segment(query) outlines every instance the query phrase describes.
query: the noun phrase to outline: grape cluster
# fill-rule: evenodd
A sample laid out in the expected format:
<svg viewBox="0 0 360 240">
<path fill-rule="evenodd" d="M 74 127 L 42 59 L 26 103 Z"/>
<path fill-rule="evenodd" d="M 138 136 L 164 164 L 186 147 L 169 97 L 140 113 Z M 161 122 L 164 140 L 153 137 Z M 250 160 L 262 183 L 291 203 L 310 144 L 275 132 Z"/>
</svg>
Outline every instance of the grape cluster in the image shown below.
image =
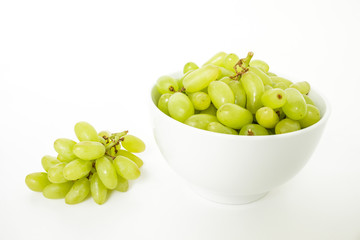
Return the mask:
<svg viewBox="0 0 360 240">
<path fill-rule="evenodd" d="M 145 145 L 143 141 L 125 131 L 118 133 L 111 133 L 107 131 L 102 131 L 98 133 L 93 126 L 86 122 L 79 122 L 74 127 L 75 133 L 79 141 L 78 143 L 70 139 L 64 138 L 57 139 L 54 143 L 54 149 L 58 153 L 57 157 L 46 155 L 42 158 L 41 163 L 45 172 L 40 172 L 32 173 L 26 176 L 25 181 L 26 185 L 33 191 L 42 192 L 45 197 L 51 199 L 65 198 L 66 204 L 76 204 L 81 202 L 87 198 L 90 194 L 97 204 L 103 204 L 106 200 L 109 191 L 114 190 L 125 192 L 129 189 L 129 180 L 137 179 L 140 175 L 139 168 L 143 165 L 143 161 L 132 153 L 139 153 L 145 151 Z M 121 149 L 122 146 L 125 150 Z"/>
<path fill-rule="evenodd" d="M 320 120 L 320 111 L 309 96 L 310 86 L 308 82 L 304 81 L 294 83 L 269 71 L 269 65 L 261 60 L 252 60 L 253 53 L 249 52 L 247 56 L 241 59 L 235 54 L 231 53 L 219 52 L 208 61 L 200 67 L 191 61 L 185 64 L 182 77 L 176 78 L 169 75 L 161 76 L 156 83 L 156 88 L 161 95 L 157 103 L 158 108 L 163 112 L 176 120 L 200 129 L 226 134 L 243 135 L 264 135 L 281 134 L 296 131 L 314 124 Z"/>
</svg>

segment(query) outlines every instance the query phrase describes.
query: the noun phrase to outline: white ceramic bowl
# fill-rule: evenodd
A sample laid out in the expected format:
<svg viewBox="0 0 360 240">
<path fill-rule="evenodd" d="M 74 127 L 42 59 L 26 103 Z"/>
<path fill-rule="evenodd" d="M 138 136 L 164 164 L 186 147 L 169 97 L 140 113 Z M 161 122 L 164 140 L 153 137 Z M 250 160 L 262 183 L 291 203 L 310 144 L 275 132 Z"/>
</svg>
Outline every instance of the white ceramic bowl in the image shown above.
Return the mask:
<svg viewBox="0 0 360 240">
<path fill-rule="evenodd" d="M 251 202 L 259 199 L 273 189 L 286 182 L 297 174 L 305 165 L 314 151 L 321 137 L 330 113 L 328 102 L 315 91 L 311 90 L 310 96 L 320 111 L 322 117 L 319 122 L 305 129 L 287 134 L 264 136 L 246 136 L 222 134 L 199 129 L 186 125 L 171 118 L 159 110 L 156 105 L 158 99 L 160 95 L 154 86 L 151 92 L 151 110 L 155 140 L 162 154 L 172 169 L 191 184 L 200 195 L 212 201 L 230 204 L 242 204 Z"/>
</svg>

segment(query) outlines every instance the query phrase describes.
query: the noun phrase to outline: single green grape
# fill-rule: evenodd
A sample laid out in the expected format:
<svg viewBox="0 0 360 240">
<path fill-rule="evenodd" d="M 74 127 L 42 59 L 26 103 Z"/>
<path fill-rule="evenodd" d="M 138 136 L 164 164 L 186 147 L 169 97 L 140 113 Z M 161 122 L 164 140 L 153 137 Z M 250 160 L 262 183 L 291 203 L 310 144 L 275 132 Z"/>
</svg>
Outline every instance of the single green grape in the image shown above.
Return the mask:
<svg viewBox="0 0 360 240">
<path fill-rule="evenodd" d="M 127 191 L 129 187 L 129 183 L 127 179 L 124 178 L 119 175 L 118 176 L 118 184 L 116 188 L 114 189 L 121 192 L 125 192 Z"/>
<path fill-rule="evenodd" d="M 210 106 L 211 102 L 210 96 L 207 93 L 203 92 L 197 92 L 193 93 L 189 93 L 188 96 L 193 105 L 195 110 L 204 110 L 208 108 Z"/>
<path fill-rule="evenodd" d="M 141 159 L 135 155 L 130 152 L 129 152 L 125 150 L 119 150 L 117 154 L 119 156 L 123 156 L 128 158 L 134 162 L 139 168 L 143 165 L 143 163 L 142 159 Z"/>
<path fill-rule="evenodd" d="M 220 73 L 217 78 L 217 80 L 218 80 L 222 79 L 226 77 L 230 77 L 234 75 L 234 72 L 223 67 L 219 66 Z"/>
<path fill-rule="evenodd" d="M 273 109 L 279 108 L 285 105 L 286 101 L 286 95 L 284 90 L 279 88 L 272 88 L 274 89 L 270 89 L 264 92 L 261 98 L 261 101 L 264 106 L 269 107 Z"/>
<path fill-rule="evenodd" d="M 80 179 L 75 181 L 68 193 L 66 194 L 65 199 L 65 203 L 68 204 L 76 204 L 81 202 L 84 201 L 89 194 L 90 192 L 90 180 L 89 182 L 88 178 L 82 178 Z"/>
<path fill-rule="evenodd" d="M 54 148 L 56 152 L 60 155 L 61 155 L 61 160 L 59 159 L 61 161 L 70 161 L 76 158 L 76 157 L 73 152 L 73 147 L 75 146 L 76 142 L 70 139 L 64 138 L 60 138 L 54 141 Z"/>
<path fill-rule="evenodd" d="M 191 101 L 190 100 L 185 94 L 178 92 L 172 95 L 169 99 L 168 104 L 168 109 L 171 117 L 178 121 L 183 122 L 192 115 L 194 114 L 194 108 Z"/>
<path fill-rule="evenodd" d="M 277 89 L 281 89 L 284 90 L 288 88 L 288 87 L 285 83 L 281 82 L 277 82 L 279 83 L 273 83 L 272 87 Z"/>
<path fill-rule="evenodd" d="M 268 107 L 263 107 L 259 109 L 258 109 L 256 113 L 256 119 L 259 125 L 260 125 L 266 128 L 274 128 L 275 126 L 279 121 L 279 117 L 275 111 L 272 108 Z"/>
<path fill-rule="evenodd" d="M 267 72 L 266 74 L 270 77 L 274 76 L 278 76 L 276 74 L 271 72 Z"/>
<path fill-rule="evenodd" d="M 269 76 L 258 67 L 254 66 L 250 66 L 249 69 L 249 71 L 251 71 L 255 73 L 262 81 L 264 85 L 272 85 L 272 82 Z"/>
<path fill-rule="evenodd" d="M 253 60 L 250 62 L 250 66 L 254 67 L 253 66 L 260 68 L 263 72 L 267 73 L 269 70 L 269 65 L 265 62 L 261 60 Z"/>
<path fill-rule="evenodd" d="M 310 104 L 315 106 L 314 102 L 313 101 L 308 95 L 303 94 L 303 96 L 307 104 Z"/>
<path fill-rule="evenodd" d="M 285 91 L 287 101 L 283 107 L 282 108 L 287 117 L 288 117 L 294 120 L 299 120 L 306 116 L 307 107 L 306 102 L 303 96 L 297 89 L 293 88 L 286 88 Z"/>
<path fill-rule="evenodd" d="M 310 126 L 318 122 L 321 118 L 320 112 L 318 108 L 316 106 L 309 104 L 307 104 L 307 112 L 304 118 L 300 119 L 299 121 L 301 128 L 305 128 Z"/>
<path fill-rule="evenodd" d="M 206 109 L 199 112 L 201 114 L 209 114 L 217 116 L 216 115 L 217 109 L 215 108 L 213 104 L 209 104 L 211 105 Z"/>
<path fill-rule="evenodd" d="M 42 192 L 45 187 L 50 184 L 50 180 L 49 182 L 47 173 L 43 172 L 36 172 L 34 173 L 28 174 L 25 179 L 25 182 L 29 189 L 30 189 L 33 191 Z"/>
<path fill-rule="evenodd" d="M 72 180 L 67 182 L 63 183 L 51 183 L 46 186 L 43 190 L 43 196 L 49 199 L 59 199 L 64 198 L 71 188 L 73 184 Z"/>
<path fill-rule="evenodd" d="M 68 163 L 67 163 L 63 169 L 63 175 L 65 179 L 70 180 L 76 180 L 84 177 L 88 175 L 92 169 L 93 161 L 87 161 L 79 159 L 76 159 L 72 161 Z"/>
<path fill-rule="evenodd" d="M 239 132 L 239 135 L 255 136 L 268 135 L 269 135 L 269 133 L 267 129 L 262 126 L 258 124 L 247 124 L 243 126 Z"/>
<path fill-rule="evenodd" d="M 223 82 L 227 84 L 231 81 L 233 80 L 229 77 L 224 77 L 218 80 L 219 81 Z"/>
<path fill-rule="evenodd" d="M 211 100 L 213 104 L 216 108 L 220 108 L 223 104 L 228 103 L 235 103 L 235 98 L 233 92 L 230 87 L 226 83 L 219 81 L 214 81 L 209 84 L 208 88 L 208 92 Z"/>
<path fill-rule="evenodd" d="M 239 129 L 243 126 L 252 122 L 253 120 L 253 116 L 251 112 L 250 111 L 235 104 L 230 103 L 226 103 L 219 108 L 217 112 L 217 117 L 219 122 L 228 127 L 235 129 Z"/>
<path fill-rule="evenodd" d="M 204 64 L 203 66 L 210 64 L 217 65 L 217 66 L 221 66 L 224 61 L 224 60 L 227 55 L 227 53 L 223 52 L 219 52 L 213 56 L 205 63 Z"/>
<path fill-rule="evenodd" d="M 157 80 L 156 85 L 157 89 L 161 94 L 175 92 L 179 90 L 177 82 L 173 77 L 169 76 L 162 76 Z"/>
<path fill-rule="evenodd" d="M 294 83 L 289 80 L 282 77 L 275 76 L 271 76 L 270 78 L 273 84 L 274 89 L 276 87 L 275 84 L 279 83 L 283 83 L 286 87 L 286 88 L 290 87 L 291 83 L 292 84 Z"/>
<path fill-rule="evenodd" d="M 122 156 L 117 156 L 114 160 L 114 166 L 116 170 L 117 173 L 124 178 L 128 180 L 132 180 L 137 179 L 140 175 L 141 174 L 139 169 L 135 163 L 133 161 L 126 157 Z"/>
<path fill-rule="evenodd" d="M 160 110 L 167 115 L 169 115 L 168 106 L 168 102 L 172 94 L 173 93 L 164 93 L 166 94 L 162 94 L 160 98 L 159 97 L 158 105 L 157 105 Z"/>
<path fill-rule="evenodd" d="M 96 158 L 95 166 L 99 177 L 103 184 L 109 189 L 115 189 L 115 188 L 117 185 L 117 178 L 116 171 L 112 162 L 112 161 L 105 157 L 101 157 L 97 159 Z"/>
<path fill-rule="evenodd" d="M 269 85 L 264 85 L 264 90 L 265 92 L 271 89 L 273 89 L 273 87 Z"/>
<path fill-rule="evenodd" d="M 50 168 L 60 163 L 60 161 L 55 157 L 48 155 L 46 155 L 42 157 L 41 162 L 43 169 L 47 172 L 49 168 Z"/>
<path fill-rule="evenodd" d="M 183 73 L 185 74 L 189 71 L 198 69 L 199 68 L 198 65 L 193 62 L 189 62 L 185 64 L 183 69 Z"/>
<path fill-rule="evenodd" d="M 209 131 L 220 133 L 227 134 L 237 135 L 238 134 L 236 130 L 233 129 L 226 126 L 225 126 L 217 121 L 216 121 L 208 124 L 207 129 Z"/>
<path fill-rule="evenodd" d="M 191 93 L 200 91 L 205 88 L 211 83 L 209 82 L 215 81 L 221 73 L 220 68 L 214 65 L 206 65 L 189 73 L 183 80 L 183 85 L 187 92 Z"/>
<path fill-rule="evenodd" d="M 90 181 L 90 190 L 92 197 L 96 203 L 100 205 L 106 202 L 108 190 L 105 186 L 100 179 L 97 172 L 96 172 L 91 176 Z"/>
<path fill-rule="evenodd" d="M 246 104 L 246 108 L 253 114 L 255 114 L 257 110 L 263 106 L 262 101 L 261 103 L 261 98 L 264 92 L 264 85 L 261 79 L 254 73 L 250 71 L 247 71 L 247 72 L 243 74 L 241 78 L 241 82 L 245 91 L 247 97 Z"/>
<path fill-rule="evenodd" d="M 236 104 L 244 108 L 246 107 L 246 94 L 244 89 L 242 85 L 239 81 L 235 80 L 232 80 L 228 82 L 228 85 L 231 89 L 234 95 L 235 100 L 235 104 Z"/>
<path fill-rule="evenodd" d="M 236 54 L 232 53 L 228 54 L 227 54 L 224 59 L 222 65 L 225 68 L 233 72 L 235 72 L 235 71 L 234 67 L 239 60 L 239 58 Z"/>
<path fill-rule="evenodd" d="M 69 181 L 64 177 L 63 172 L 63 170 L 66 165 L 66 163 L 60 163 L 48 169 L 48 178 L 50 182 L 55 183 L 63 183 Z"/>
<path fill-rule="evenodd" d="M 304 81 L 300 82 L 298 82 L 294 83 L 289 86 L 290 88 L 294 88 L 298 90 L 302 94 L 308 94 L 310 91 L 310 84 L 308 82 Z"/>
<path fill-rule="evenodd" d="M 104 138 L 109 138 L 111 136 L 111 132 L 109 131 L 103 130 L 105 131 L 101 131 L 98 133 L 98 137 L 99 136 L 103 138 L 106 137 Z"/>
<path fill-rule="evenodd" d="M 98 158 L 104 155 L 105 153 L 105 146 L 99 142 L 87 141 L 83 141 L 76 144 L 73 149 L 74 154 L 79 158 L 83 160 L 93 160 Z"/>
<path fill-rule="evenodd" d="M 98 141 L 98 136 L 97 132 L 93 126 L 86 122 L 82 121 L 77 123 L 76 122 L 74 129 L 76 135 L 80 142 L 81 141 Z"/>
<path fill-rule="evenodd" d="M 300 124 L 298 121 L 287 118 L 283 119 L 284 120 L 279 121 L 275 127 L 275 133 L 278 134 L 282 134 L 291 132 L 300 130 L 301 128 Z"/>
<path fill-rule="evenodd" d="M 128 134 L 123 137 L 124 139 L 121 143 L 121 144 L 124 148 L 130 152 L 136 153 L 140 153 L 144 151 L 145 149 L 145 144 L 142 140 L 135 136 L 131 135 Z"/>
<path fill-rule="evenodd" d="M 201 129 L 206 130 L 209 123 L 212 122 L 218 121 L 216 116 L 209 114 L 196 114 L 191 116 L 184 122 L 184 123 L 190 126 Z"/>
</svg>

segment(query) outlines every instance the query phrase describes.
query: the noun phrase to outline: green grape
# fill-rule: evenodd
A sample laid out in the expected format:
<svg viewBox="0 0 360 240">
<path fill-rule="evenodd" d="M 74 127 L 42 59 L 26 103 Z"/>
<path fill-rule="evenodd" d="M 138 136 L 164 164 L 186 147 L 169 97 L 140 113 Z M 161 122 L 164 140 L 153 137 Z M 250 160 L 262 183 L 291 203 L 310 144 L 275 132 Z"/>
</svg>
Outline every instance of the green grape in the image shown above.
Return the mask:
<svg viewBox="0 0 360 240">
<path fill-rule="evenodd" d="M 239 60 L 239 58 L 236 54 L 232 53 L 228 54 L 227 54 L 224 59 L 222 65 L 225 68 L 233 72 L 235 72 L 234 66 L 236 65 Z"/>
<path fill-rule="evenodd" d="M 92 197 L 96 203 L 100 205 L 104 203 L 106 201 L 107 197 L 108 190 L 102 182 L 99 177 L 97 172 L 96 172 L 91 176 L 90 183 L 90 190 Z"/>
<path fill-rule="evenodd" d="M 244 125 L 239 132 L 239 135 L 255 136 L 268 135 L 269 135 L 269 133 L 267 129 L 262 126 L 258 124 L 246 124 L 248 125 Z"/>
<path fill-rule="evenodd" d="M 66 165 L 66 163 L 60 163 L 48 169 L 48 178 L 50 182 L 55 183 L 63 183 L 68 181 L 68 180 L 64 178 L 63 171 L 63 170 Z"/>
<path fill-rule="evenodd" d="M 188 71 L 195 70 L 199 68 L 198 65 L 193 62 L 189 62 L 185 64 L 183 70 L 183 72 L 184 74 L 188 72 Z"/>
<path fill-rule="evenodd" d="M 183 75 L 181 78 L 177 79 L 177 82 L 179 90 L 182 90 L 184 87 L 183 82 L 184 78 L 190 74 L 190 73 L 194 71 L 195 70 L 190 70 L 184 74 Z"/>
<path fill-rule="evenodd" d="M 73 147 L 75 146 L 76 142 L 70 139 L 64 138 L 58 138 L 54 143 L 54 148 L 56 152 L 60 155 L 61 155 L 61 159 L 58 160 L 63 161 L 70 161 L 76 158 L 76 157 L 73 152 Z"/>
<path fill-rule="evenodd" d="M 105 146 L 102 144 L 98 142 L 88 141 L 83 141 L 76 144 L 73 149 L 74 154 L 79 158 L 83 160 L 93 160 L 98 158 L 104 155 L 105 153 Z"/>
<path fill-rule="evenodd" d="M 210 105 L 211 101 L 210 97 L 207 93 L 203 92 L 197 92 L 193 93 L 189 93 L 188 96 L 193 105 L 195 110 L 203 110 L 207 109 Z"/>
<path fill-rule="evenodd" d="M 99 142 L 104 145 L 106 145 L 106 141 L 103 137 L 99 136 L 98 137 L 98 142 Z"/>
<path fill-rule="evenodd" d="M 249 71 L 251 71 L 255 73 L 262 81 L 264 85 L 272 85 L 272 82 L 269 76 L 259 68 L 255 66 L 250 66 L 249 69 Z"/>
<path fill-rule="evenodd" d="M 60 163 L 60 161 L 55 157 L 48 155 L 46 155 L 42 157 L 41 162 L 43 169 L 47 172 L 49 168 L 50 168 Z"/>
<path fill-rule="evenodd" d="M 227 127 L 216 121 L 217 122 L 212 122 L 208 124 L 207 129 L 209 131 L 220 133 L 229 134 L 237 135 L 238 134 L 237 131 L 231 128 Z"/>
<path fill-rule="evenodd" d="M 214 81 L 209 84 L 208 88 L 208 92 L 212 102 L 216 108 L 220 108 L 223 104 L 228 103 L 235 103 L 235 98 L 233 92 L 229 86 L 225 83 L 220 81 Z"/>
<path fill-rule="evenodd" d="M 283 108 L 276 108 L 278 109 L 274 109 L 274 110 L 278 116 L 279 118 L 279 120 L 281 120 L 285 118 L 286 116 L 283 110 L 281 109 Z"/>
<path fill-rule="evenodd" d="M 73 184 L 73 183 L 71 180 L 70 182 L 60 183 L 51 183 L 48 185 L 43 189 L 43 196 L 49 199 L 59 199 L 64 198 L 71 188 Z"/>
<path fill-rule="evenodd" d="M 303 96 L 297 89 L 293 88 L 286 88 L 285 91 L 287 101 L 283 107 L 282 108 L 287 117 L 292 118 L 290 119 L 297 120 L 301 119 L 306 116 L 307 107 L 306 102 Z"/>
<path fill-rule="evenodd" d="M 213 115 L 209 114 L 197 114 L 190 116 L 184 123 L 190 126 L 201 129 L 206 130 L 207 127 L 210 122 L 217 122 L 217 117 Z"/>
<path fill-rule="evenodd" d="M 303 94 L 303 96 L 307 104 L 310 104 L 315 106 L 315 105 L 311 98 L 307 95 Z"/>
<path fill-rule="evenodd" d="M 159 99 L 158 103 L 158 107 L 161 111 L 167 115 L 169 115 L 168 107 L 168 103 L 170 96 L 171 98 L 172 93 L 165 93 L 164 95 L 163 93 Z"/>
<path fill-rule="evenodd" d="M 290 88 L 294 88 L 298 90 L 299 90 L 300 93 L 304 94 L 308 94 L 310 91 L 310 84 L 308 82 L 304 81 L 300 82 L 294 83 L 289 86 Z"/>
<path fill-rule="evenodd" d="M 109 138 L 111 136 L 111 132 L 107 131 L 102 131 L 98 133 L 98 137 L 99 136 L 103 138 L 106 137 L 104 138 Z"/>
<path fill-rule="evenodd" d="M 103 184 L 109 189 L 114 189 L 117 185 L 117 180 L 116 171 L 114 167 L 112 162 L 107 158 L 105 157 L 101 157 L 96 160 L 96 169 L 99 177 Z"/>
<path fill-rule="evenodd" d="M 281 82 L 277 82 L 279 83 L 274 83 L 272 87 L 275 88 L 284 90 L 288 88 L 288 87 L 285 83 Z"/>
<path fill-rule="evenodd" d="M 121 144 L 124 148 L 130 152 L 136 153 L 140 153 L 144 151 L 145 149 L 145 144 L 142 140 L 135 136 L 131 135 L 127 134 L 129 135 L 127 135 L 123 137 L 124 139 L 121 143 Z"/>
<path fill-rule="evenodd" d="M 235 104 L 236 104 L 244 108 L 246 107 L 246 94 L 244 89 L 242 85 L 239 81 L 235 80 L 230 80 L 232 81 L 229 81 L 228 85 L 231 89 L 234 95 L 235 100 Z"/>
<path fill-rule="evenodd" d="M 190 93 L 197 92 L 207 87 L 210 83 L 211 82 L 216 80 L 220 74 L 221 71 L 220 71 L 219 67 L 212 65 L 206 65 L 189 73 L 183 80 L 183 84 L 186 91 Z"/>
<path fill-rule="evenodd" d="M 168 104 L 168 109 L 171 117 L 178 121 L 183 122 L 189 117 L 194 114 L 194 108 L 190 100 L 185 94 L 178 92 L 172 95 L 169 99 Z"/>
<path fill-rule="evenodd" d="M 218 80 L 219 81 L 223 82 L 227 84 L 231 81 L 233 80 L 229 77 L 224 77 Z"/>
<path fill-rule="evenodd" d="M 88 179 L 89 178 L 81 178 L 74 183 L 68 193 L 66 194 L 65 199 L 65 203 L 68 204 L 76 204 L 81 202 L 86 199 L 90 192 L 90 183 Z"/>
<path fill-rule="evenodd" d="M 216 115 L 217 109 L 215 108 L 213 104 L 209 104 L 211 105 L 206 109 L 199 112 L 201 114 L 209 114 L 217 116 Z"/>
<path fill-rule="evenodd" d="M 269 85 L 264 85 L 264 90 L 265 92 L 271 89 L 273 89 L 273 87 Z"/>
<path fill-rule="evenodd" d="M 298 121 L 287 118 L 280 121 L 279 121 L 275 127 L 275 133 L 278 134 L 282 134 L 291 132 L 300 130 L 301 128 L 300 124 Z"/>
<path fill-rule="evenodd" d="M 32 173 L 27 175 L 25 179 L 25 182 L 29 189 L 30 189 L 33 191 L 41 192 L 46 186 L 50 184 L 50 180 L 49 182 L 47 173 L 43 172 L 35 172 L 37 173 Z"/>
<path fill-rule="evenodd" d="M 70 155 L 72 156 L 68 155 L 63 155 L 59 154 L 58 153 L 57 158 L 60 162 L 64 162 L 66 163 L 70 162 L 75 159 L 76 159 L 76 156 L 73 154 Z"/>
<path fill-rule="evenodd" d="M 129 187 L 129 183 L 127 179 L 124 178 L 119 175 L 118 176 L 118 184 L 116 188 L 114 189 L 121 192 L 125 192 L 127 191 Z"/>
<path fill-rule="evenodd" d="M 277 87 L 280 85 L 275 86 L 275 84 L 279 83 L 283 83 L 286 87 L 286 88 L 290 87 L 291 83 L 292 84 L 294 83 L 289 80 L 281 77 L 275 76 L 271 76 L 270 78 L 273 84 L 274 89 L 275 87 L 279 88 L 281 87 Z"/>
<path fill-rule="evenodd" d="M 279 117 L 275 111 L 272 108 L 268 107 L 263 107 L 259 109 L 258 109 L 256 113 L 256 119 L 259 125 L 260 125 L 266 128 L 274 128 L 275 126 L 279 121 Z"/>
<path fill-rule="evenodd" d="M 78 159 L 76 159 L 65 165 L 67 166 L 65 166 L 63 169 L 63 175 L 65 179 L 70 180 L 76 180 L 86 176 L 91 172 L 93 162 L 91 161 L 86 161 Z"/>
<path fill-rule="evenodd" d="M 136 163 L 136 164 L 139 168 L 143 165 L 143 161 L 138 157 L 135 155 L 125 150 L 119 150 L 117 154 L 119 155 L 117 156 L 123 156 L 128 158 L 134 162 Z"/>
<path fill-rule="evenodd" d="M 115 168 L 117 173 L 124 178 L 128 180 L 132 180 L 137 179 L 140 175 L 141 174 L 139 169 L 135 163 L 128 158 L 123 156 L 117 156 L 114 160 L 114 166 Z"/>
<path fill-rule="evenodd" d="M 270 77 L 274 76 L 278 76 L 276 74 L 271 72 L 267 72 L 266 74 Z"/>
<path fill-rule="evenodd" d="M 261 100 L 261 98 L 264 92 L 264 85 L 261 79 L 254 73 L 250 71 L 247 71 L 247 72 L 243 74 L 241 78 L 241 82 L 245 91 L 247 97 L 246 104 L 246 108 L 253 114 L 255 114 L 257 110 L 263 106 Z"/>
<path fill-rule="evenodd" d="M 203 66 L 210 64 L 217 65 L 217 66 L 221 66 L 224 60 L 227 55 L 225 52 L 219 52 L 216 54 L 206 62 Z"/>
<path fill-rule="evenodd" d="M 81 141 L 93 141 L 97 142 L 98 140 L 98 136 L 97 132 L 93 126 L 86 122 L 82 121 L 75 124 L 74 130 L 76 135 L 80 142 Z"/>
<path fill-rule="evenodd" d="M 267 73 L 269 70 L 269 65 L 265 62 L 261 60 L 253 60 L 250 62 L 250 66 L 254 66 L 260 68 L 263 72 Z"/>
<path fill-rule="evenodd" d="M 301 128 L 305 128 L 310 126 L 318 122 L 319 121 L 321 117 L 319 109 L 315 106 L 310 104 L 307 104 L 307 112 L 304 118 L 300 119 L 299 121 Z"/>
<path fill-rule="evenodd" d="M 253 120 L 253 116 L 250 111 L 235 104 L 230 103 L 226 103 L 219 108 L 217 112 L 217 117 L 219 122 L 228 127 L 235 129 L 239 129 L 243 126 L 252 122 Z"/>
<path fill-rule="evenodd" d="M 177 82 L 173 77 L 169 76 L 162 76 L 157 80 L 156 85 L 157 89 L 161 94 L 174 92 L 178 91 L 178 86 Z"/>
<path fill-rule="evenodd" d="M 279 88 L 272 88 L 274 89 L 270 89 L 264 92 L 261 98 L 261 101 L 264 106 L 269 107 L 273 109 L 279 108 L 285 105 L 286 101 L 286 96 L 285 91 Z"/>
<path fill-rule="evenodd" d="M 218 67 L 220 71 L 220 73 L 218 77 L 216 78 L 219 80 L 225 77 L 230 77 L 234 75 L 234 72 L 223 67 Z"/>
</svg>

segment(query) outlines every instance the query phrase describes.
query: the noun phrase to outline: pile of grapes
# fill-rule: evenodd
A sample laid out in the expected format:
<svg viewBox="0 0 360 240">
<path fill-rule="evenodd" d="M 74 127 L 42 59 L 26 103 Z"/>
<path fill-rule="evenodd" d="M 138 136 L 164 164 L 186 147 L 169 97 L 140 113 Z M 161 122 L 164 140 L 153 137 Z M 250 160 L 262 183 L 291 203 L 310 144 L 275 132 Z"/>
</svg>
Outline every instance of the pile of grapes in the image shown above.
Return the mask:
<svg viewBox="0 0 360 240">
<path fill-rule="evenodd" d="M 117 133 L 111 133 L 107 131 L 98 132 L 88 122 L 80 122 L 75 125 L 75 133 L 79 141 L 78 143 L 70 139 L 64 138 L 57 139 L 54 143 L 54 149 L 58 153 L 57 157 L 47 155 L 42 158 L 41 163 L 46 172 L 40 172 L 32 173 L 26 176 L 25 181 L 26 185 L 33 191 L 42 192 L 45 197 L 51 199 L 65 198 L 66 204 L 76 204 L 81 202 L 87 198 L 90 194 L 97 204 L 102 204 L 106 201 L 109 190 L 117 190 L 121 192 L 127 192 L 129 185 L 128 180 L 132 180 L 136 179 L 140 176 L 140 172 L 139 168 L 143 165 L 143 161 L 132 153 L 139 153 L 145 151 L 145 145 L 143 141 L 132 135 L 127 135 L 128 131 Z M 121 149 L 122 145 L 126 150 Z"/>
<path fill-rule="evenodd" d="M 259 60 L 252 60 L 253 53 L 249 52 L 247 56 L 241 59 L 235 54 L 231 53 L 220 52 L 215 55 L 201 67 L 192 62 L 186 63 L 183 69 L 183 76 L 177 79 L 168 75 L 162 76 L 157 80 L 156 87 L 161 96 L 158 101 L 157 106 L 164 113 L 177 120 L 186 124 L 200 129 L 227 134 L 251 135 L 249 136 L 280 134 L 296 131 L 314 124 L 320 120 L 320 112 L 308 95 L 311 86 L 306 81 L 294 83 L 269 71 L 269 67 L 266 62 Z"/>
</svg>

